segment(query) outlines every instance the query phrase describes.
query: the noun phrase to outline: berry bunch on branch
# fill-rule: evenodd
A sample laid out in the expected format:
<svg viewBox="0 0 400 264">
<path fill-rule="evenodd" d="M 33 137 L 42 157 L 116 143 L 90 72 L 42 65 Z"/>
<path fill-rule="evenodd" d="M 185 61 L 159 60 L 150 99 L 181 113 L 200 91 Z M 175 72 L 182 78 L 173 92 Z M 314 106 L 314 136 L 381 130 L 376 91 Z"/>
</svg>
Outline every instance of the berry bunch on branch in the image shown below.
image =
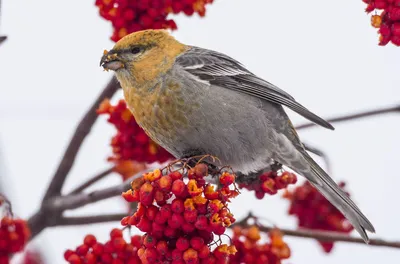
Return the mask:
<svg viewBox="0 0 400 264">
<path fill-rule="evenodd" d="M 371 25 L 378 29 L 379 37 L 379 45 L 384 46 L 390 42 L 396 46 L 400 46 L 400 0 L 362 0 L 367 4 L 366 11 L 368 13 L 375 12 L 371 17 Z"/>
<path fill-rule="evenodd" d="M 176 14 L 183 13 L 188 16 L 191 16 L 196 13 L 204 17 L 206 10 L 206 5 L 213 2 L 213 0 L 96 0 L 95 4 L 99 9 L 100 15 L 107 20 L 111 21 L 114 31 L 110 39 L 116 42 L 127 34 L 137 31 L 148 29 L 169 29 L 174 30 L 178 28 L 174 20 L 168 18 L 168 14 Z"/>
<path fill-rule="evenodd" d="M 0 264 L 8 264 L 12 255 L 19 252 L 23 250 L 28 241 L 30 237 L 30 231 L 28 227 L 27 222 L 21 219 L 14 218 L 9 201 L 4 197 L 0 195 Z"/>
</svg>

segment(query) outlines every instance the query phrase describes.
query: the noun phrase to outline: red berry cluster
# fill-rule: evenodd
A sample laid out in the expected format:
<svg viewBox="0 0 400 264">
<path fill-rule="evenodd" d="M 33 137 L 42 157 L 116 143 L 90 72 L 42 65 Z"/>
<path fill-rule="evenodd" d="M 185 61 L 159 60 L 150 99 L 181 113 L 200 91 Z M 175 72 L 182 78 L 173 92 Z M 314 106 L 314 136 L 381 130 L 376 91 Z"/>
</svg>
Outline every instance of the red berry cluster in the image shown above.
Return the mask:
<svg viewBox="0 0 400 264">
<path fill-rule="evenodd" d="M 290 200 L 291 204 L 289 210 L 289 215 L 295 215 L 298 219 L 298 226 L 304 228 L 332 231 L 346 233 L 350 233 L 353 229 L 353 227 L 338 209 L 337 209 L 308 182 L 306 182 L 302 185 L 297 187 L 291 192 L 287 192 L 284 197 Z M 329 253 L 333 247 L 333 243 L 329 242 L 320 242 L 325 252 Z M 342 188 L 346 185 L 342 182 L 338 185 Z"/>
<path fill-rule="evenodd" d="M 23 250 L 30 236 L 30 231 L 27 225 L 26 221 L 19 219 L 14 219 L 9 217 L 5 217 L 0 220 L 0 264 L 9 264 L 9 255 Z"/>
<path fill-rule="evenodd" d="M 171 19 L 167 19 L 168 14 L 172 13 L 176 14 L 181 13 L 191 16 L 196 12 L 201 16 L 205 16 L 205 5 L 214 1 L 212 0 L 96 0 L 95 4 L 99 9 L 100 15 L 107 20 L 111 21 L 115 31 L 110 39 L 116 42 L 127 34 L 137 31 L 148 29 L 177 29 L 176 23 Z"/>
<path fill-rule="evenodd" d="M 287 188 L 289 184 L 294 184 L 297 182 L 297 178 L 295 174 L 288 172 L 284 172 L 279 175 L 274 171 L 270 171 L 262 174 L 257 181 L 253 182 L 249 184 L 241 184 L 239 188 L 244 188 L 255 192 L 255 196 L 259 199 L 263 199 L 266 194 L 274 195 L 279 190 Z"/>
<path fill-rule="evenodd" d="M 396 46 L 400 46 L 400 0 L 362 0 L 368 5 L 366 9 L 367 13 L 378 10 L 384 10 L 379 14 L 372 15 L 371 20 L 372 27 L 379 28 L 378 32 L 380 35 L 379 41 L 379 45 L 384 46 L 390 42 Z"/>
<path fill-rule="evenodd" d="M 109 159 L 117 164 L 116 168 L 122 175 L 127 177 L 131 176 L 130 173 L 134 168 L 131 161 L 150 163 L 155 162 L 164 162 L 172 158 L 172 155 L 158 145 L 147 136 L 143 129 L 139 127 L 129 109 L 128 109 L 124 100 L 120 100 L 117 105 L 113 106 L 111 105 L 109 100 L 105 99 L 100 105 L 97 111 L 98 114 L 104 114 L 109 115 L 108 122 L 114 125 L 118 131 L 116 135 L 112 139 L 111 143 L 113 154 Z"/>
<path fill-rule="evenodd" d="M 98 264 L 102 263 L 106 264 L 140 264 L 141 262 L 138 256 L 138 250 L 141 246 L 142 237 L 137 235 L 131 237 L 131 241 L 126 242 L 123 236 L 122 230 L 118 229 L 113 229 L 110 233 L 110 240 L 105 243 L 99 243 L 94 235 L 86 235 L 82 244 L 78 246 L 75 250 L 66 250 L 64 254 L 64 259 L 71 264 Z"/>
<path fill-rule="evenodd" d="M 204 178 L 209 174 L 207 165 L 199 163 L 194 167 L 182 172 L 176 171 L 163 174 L 161 170 L 156 170 L 147 174 L 141 179 L 132 183 L 132 188 L 122 195 L 129 202 L 139 202 L 137 210 L 133 215 L 123 218 L 121 222 L 124 226 L 135 225 L 141 232 L 146 232 L 142 246 L 138 253 L 142 263 L 171 263 L 176 264 L 203 263 L 226 263 L 228 256 L 236 252 L 235 247 L 224 244 L 218 245 L 214 250 L 209 248 L 214 239 L 214 235 L 222 235 L 225 231 L 235 220 L 227 207 L 229 200 L 238 195 L 236 188 L 232 189 L 229 187 L 234 186 L 235 176 L 227 172 L 218 173 L 213 177 L 219 177 L 221 188 L 217 189 L 212 185 L 207 183 Z"/>
<path fill-rule="evenodd" d="M 229 259 L 229 264 L 280 264 L 282 259 L 288 259 L 291 254 L 290 249 L 287 244 L 283 241 L 282 234 L 278 229 L 271 230 L 268 234 L 270 242 L 261 243 L 261 237 L 259 228 L 257 226 L 253 226 L 244 229 L 237 226 L 233 228 L 233 233 L 232 244 L 236 247 L 237 251 L 236 255 L 231 255 Z"/>
</svg>

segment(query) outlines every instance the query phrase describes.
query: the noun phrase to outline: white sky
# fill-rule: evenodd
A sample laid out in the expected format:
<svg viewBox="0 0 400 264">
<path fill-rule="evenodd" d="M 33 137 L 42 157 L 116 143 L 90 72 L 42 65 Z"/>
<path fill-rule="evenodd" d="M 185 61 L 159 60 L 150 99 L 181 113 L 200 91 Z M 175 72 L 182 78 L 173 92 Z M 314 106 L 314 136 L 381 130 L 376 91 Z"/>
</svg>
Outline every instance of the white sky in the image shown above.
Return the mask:
<svg viewBox="0 0 400 264">
<path fill-rule="evenodd" d="M 378 36 L 369 24 L 370 18 L 364 12 L 365 4 L 361 1 L 338 0 L 333 2 L 314 0 L 303 1 L 253 0 L 220 0 L 209 6 L 205 19 L 180 17 L 176 18 L 179 28 L 174 34 L 181 42 L 225 52 L 244 63 L 249 69 L 292 94 L 297 100 L 321 116 L 327 117 L 400 103 L 399 48 L 391 46 L 381 47 L 377 46 Z M 92 1 L 36 1 L 10 0 L 4 2 L 0 33 L 9 35 L 9 39 L 0 49 L 0 140 L 2 164 L 5 175 L 0 183 L 12 200 L 16 214 L 26 218 L 37 209 L 44 191 L 79 118 L 112 75 L 98 68 L 102 50 L 112 48 L 110 24 L 99 17 Z M 300 132 L 303 140 L 321 148 L 328 153 L 333 163 L 333 177 L 338 180 L 345 179 L 354 199 L 375 226 L 379 237 L 400 240 L 398 203 L 400 178 L 394 164 L 399 164 L 400 132 L 400 116 L 388 115 L 350 123 L 337 124 L 334 133 L 320 128 Z M 293 253 L 290 263 L 362 263 L 393 262 L 400 258 L 399 250 L 338 243 L 332 254 L 327 257 L 313 240 L 287 238 Z M 109 166 L 104 160 L 110 151 L 108 144 L 114 129 L 101 119 L 86 142 L 65 188 L 69 189 L 79 182 Z M 34 242 L 45 250 L 48 263 L 62 263 L 62 252 L 69 247 L 75 247 L 87 232 L 95 232 L 100 239 L 105 239 L 113 224 L 80 227 L 47 229 Z M 233 210 L 238 219 L 245 214 L 250 203 L 254 212 L 284 227 L 295 227 L 295 220 L 286 215 L 287 203 L 277 196 L 256 202 L 251 194 L 243 194 L 233 203 Z M 107 202 L 84 208 L 80 213 L 101 213 L 106 208 L 111 212 L 119 212 L 125 208 L 118 197 Z M 119 183 L 116 176 L 98 186 L 104 186 Z M 296 124 L 306 121 L 297 115 L 290 113 Z"/>
</svg>

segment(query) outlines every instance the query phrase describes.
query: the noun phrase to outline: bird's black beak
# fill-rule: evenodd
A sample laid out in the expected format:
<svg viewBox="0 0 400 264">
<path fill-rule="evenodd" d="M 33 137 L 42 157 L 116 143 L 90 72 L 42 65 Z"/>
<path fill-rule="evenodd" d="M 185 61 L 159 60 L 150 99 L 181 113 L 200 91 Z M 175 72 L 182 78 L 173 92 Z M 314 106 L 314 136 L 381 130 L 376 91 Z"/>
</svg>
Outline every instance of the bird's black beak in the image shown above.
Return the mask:
<svg viewBox="0 0 400 264">
<path fill-rule="evenodd" d="M 110 70 L 117 71 L 117 70 L 125 67 L 124 63 L 121 60 L 118 55 L 118 53 L 113 50 L 109 51 L 109 52 L 105 50 L 101 59 L 100 64 L 106 71 Z"/>
</svg>

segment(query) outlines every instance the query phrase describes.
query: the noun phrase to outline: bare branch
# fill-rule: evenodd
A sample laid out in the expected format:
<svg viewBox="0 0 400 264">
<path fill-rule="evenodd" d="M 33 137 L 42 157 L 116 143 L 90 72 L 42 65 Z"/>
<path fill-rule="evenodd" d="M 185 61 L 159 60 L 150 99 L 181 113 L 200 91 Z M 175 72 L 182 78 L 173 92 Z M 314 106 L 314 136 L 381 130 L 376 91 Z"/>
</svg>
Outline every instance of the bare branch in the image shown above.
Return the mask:
<svg viewBox="0 0 400 264">
<path fill-rule="evenodd" d="M 0 36 L 0 46 L 7 38 L 7 36 Z"/>
<path fill-rule="evenodd" d="M 397 106 L 384 108 L 376 110 L 372 110 L 358 113 L 354 114 L 339 116 L 340 117 L 330 118 L 326 120 L 331 123 L 336 123 L 340 122 L 353 120 L 368 117 L 385 114 L 393 113 L 398 112 L 400 113 L 400 105 Z M 317 126 L 315 123 L 307 123 L 294 127 L 298 130 L 312 127 Z"/>
<path fill-rule="evenodd" d="M 96 175 L 80 185 L 81 186 L 76 187 L 73 191 L 70 192 L 70 194 L 76 194 L 81 192 L 90 186 L 102 179 L 109 175 L 109 174 L 113 172 L 113 168 L 110 168 Z"/>
<path fill-rule="evenodd" d="M 82 144 L 87 135 L 90 133 L 91 129 L 98 117 L 96 110 L 101 102 L 106 98 L 111 98 L 120 87 L 115 77 L 113 77 L 105 88 L 95 101 L 79 123 L 71 140 L 53 177 L 44 197 L 44 200 L 51 198 L 49 197 L 60 195 L 63 186 L 66 178 L 74 163 L 75 159 Z"/>
<path fill-rule="evenodd" d="M 295 237 L 315 239 L 320 241 L 329 242 L 340 242 L 355 243 L 364 245 L 369 246 L 376 246 L 396 248 L 400 248 L 400 241 L 388 241 L 381 239 L 370 239 L 369 244 L 366 244 L 362 238 L 354 237 L 342 233 L 325 231 L 307 229 L 295 230 L 278 228 L 284 235 Z M 253 214 L 249 213 L 249 215 L 240 221 L 234 224 L 232 227 L 235 226 L 247 227 L 253 225 L 248 223 L 248 220 L 253 219 L 258 219 Z M 277 227 L 264 226 L 257 223 L 257 225 L 260 231 L 267 232 Z"/>
<path fill-rule="evenodd" d="M 8 38 L 6 36 L 0 36 L 0 45 Z M 1 0 L 0 1 L 0 23 L 1 21 L 1 9 L 2 5 Z"/>
<path fill-rule="evenodd" d="M 61 226 L 80 225 L 91 224 L 108 222 L 119 221 L 124 217 L 128 215 L 128 213 L 123 213 L 119 214 L 115 214 L 95 215 L 86 216 L 74 217 L 61 217 L 57 223 L 57 226 Z"/>
<path fill-rule="evenodd" d="M 79 208 L 84 206 L 90 204 L 119 195 L 123 192 L 127 191 L 130 187 L 132 181 L 141 177 L 145 173 L 153 169 L 146 169 L 146 170 L 139 172 L 132 177 L 122 183 L 121 184 L 88 193 L 83 193 L 73 194 L 51 198 L 47 202 L 46 207 L 50 210 L 59 210 L 63 211 L 66 210 Z"/>
</svg>

